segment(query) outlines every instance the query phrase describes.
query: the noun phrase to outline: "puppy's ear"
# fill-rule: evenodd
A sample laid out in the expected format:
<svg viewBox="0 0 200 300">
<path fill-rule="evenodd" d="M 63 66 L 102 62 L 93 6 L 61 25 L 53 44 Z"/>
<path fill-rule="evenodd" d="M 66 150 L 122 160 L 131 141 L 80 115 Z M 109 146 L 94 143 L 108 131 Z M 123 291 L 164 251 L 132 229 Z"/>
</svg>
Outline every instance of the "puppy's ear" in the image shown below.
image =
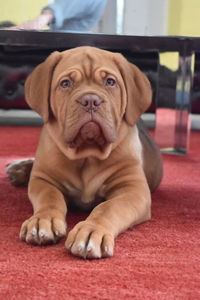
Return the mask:
<svg viewBox="0 0 200 300">
<path fill-rule="evenodd" d="M 45 61 L 36 67 L 33 71 L 28 77 L 25 83 L 25 97 L 27 102 L 33 110 L 37 112 L 43 119 L 44 123 L 48 122 L 49 118 L 50 108 L 49 100 L 51 85 L 52 78 L 54 70 L 55 67 L 61 58 L 61 54 L 60 53 L 56 51 L 51 54 Z"/>
<path fill-rule="evenodd" d="M 126 91 L 127 103 L 125 110 L 125 119 L 130 126 L 133 126 L 140 117 L 142 113 L 144 113 L 150 105 L 152 100 L 152 92 L 150 83 L 145 74 L 141 71 L 133 64 L 129 63 L 121 54 L 118 60 L 118 67 L 121 72 L 125 86 Z"/>
</svg>

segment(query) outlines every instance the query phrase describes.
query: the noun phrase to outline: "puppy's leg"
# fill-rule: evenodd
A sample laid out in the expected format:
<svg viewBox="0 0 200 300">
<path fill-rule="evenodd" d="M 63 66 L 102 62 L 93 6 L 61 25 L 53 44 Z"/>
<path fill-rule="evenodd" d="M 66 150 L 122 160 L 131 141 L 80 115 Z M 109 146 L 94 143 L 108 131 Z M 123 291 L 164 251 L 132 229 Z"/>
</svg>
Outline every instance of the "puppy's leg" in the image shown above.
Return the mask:
<svg viewBox="0 0 200 300">
<path fill-rule="evenodd" d="M 34 213 L 32 217 L 25 221 L 22 225 L 20 233 L 20 238 L 28 243 L 42 245 L 46 244 L 55 243 L 66 234 L 66 221 L 65 221 L 67 209 L 66 203 L 63 194 L 54 186 L 48 182 L 40 178 L 31 178 L 29 186 L 29 197 L 33 206 Z"/>
<path fill-rule="evenodd" d="M 8 177 L 12 185 L 17 186 L 27 186 L 29 181 L 30 175 L 33 165 L 34 159 L 28 159 L 26 160 L 21 160 L 15 161 L 7 165 L 7 171 Z"/>
<path fill-rule="evenodd" d="M 151 203 L 150 191 L 145 176 L 141 167 L 133 168 L 130 163 L 130 166 L 116 173 L 113 176 L 106 184 L 106 195 L 108 200 L 100 204 L 94 209 L 86 220 L 77 224 L 68 235 L 66 242 L 66 248 L 70 250 L 72 254 L 85 258 L 95 258 L 108 257 L 113 255 L 114 247 L 114 238 L 120 233 L 132 226 L 150 219 L 151 213 L 150 209 Z"/>
</svg>

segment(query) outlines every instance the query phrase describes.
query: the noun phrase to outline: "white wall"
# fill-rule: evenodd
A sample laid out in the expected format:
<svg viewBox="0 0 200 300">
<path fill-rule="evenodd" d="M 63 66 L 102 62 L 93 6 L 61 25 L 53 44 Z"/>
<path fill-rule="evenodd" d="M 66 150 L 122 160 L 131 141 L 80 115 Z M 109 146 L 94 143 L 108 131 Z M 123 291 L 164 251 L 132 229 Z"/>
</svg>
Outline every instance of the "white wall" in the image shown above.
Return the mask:
<svg viewBox="0 0 200 300">
<path fill-rule="evenodd" d="M 124 13 L 124 24 L 123 33 L 129 35 L 163 35 L 167 33 L 168 6 L 168 0 L 124 0 L 125 4 Z"/>
</svg>

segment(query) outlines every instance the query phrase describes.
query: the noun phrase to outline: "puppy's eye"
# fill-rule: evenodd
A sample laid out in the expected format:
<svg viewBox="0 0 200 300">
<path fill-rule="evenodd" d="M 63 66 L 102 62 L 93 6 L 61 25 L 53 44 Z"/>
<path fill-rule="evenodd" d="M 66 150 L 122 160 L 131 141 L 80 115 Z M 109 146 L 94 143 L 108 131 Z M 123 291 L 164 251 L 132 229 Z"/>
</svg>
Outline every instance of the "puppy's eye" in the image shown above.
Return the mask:
<svg viewBox="0 0 200 300">
<path fill-rule="evenodd" d="M 106 77 L 105 85 L 107 86 L 111 86 L 112 87 L 116 85 L 116 80 L 110 77 L 108 77 L 107 79 Z"/>
<path fill-rule="evenodd" d="M 68 79 L 65 79 L 60 82 L 60 86 L 65 89 L 68 88 L 72 87 L 73 86 L 73 82 L 72 81 Z"/>
</svg>

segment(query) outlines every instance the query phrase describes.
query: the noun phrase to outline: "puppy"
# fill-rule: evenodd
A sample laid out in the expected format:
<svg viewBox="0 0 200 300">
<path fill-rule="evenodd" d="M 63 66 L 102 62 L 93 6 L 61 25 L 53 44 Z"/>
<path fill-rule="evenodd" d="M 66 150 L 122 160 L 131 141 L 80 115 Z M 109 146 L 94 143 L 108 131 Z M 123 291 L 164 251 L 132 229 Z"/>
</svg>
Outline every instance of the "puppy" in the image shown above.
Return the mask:
<svg viewBox="0 0 200 300">
<path fill-rule="evenodd" d="M 69 232 L 65 245 L 72 254 L 84 258 L 100 258 L 112 256 L 114 251 L 114 240 L 116 236 L 130 227 L 150 219 L 151 215 L 151 192 L 158 186 L 162 177 L 162 161 L 159 149 L 139 120 L 140 116 L 149 106 L 151 102 L 151 88 L 149 82 L 143 73 L 134 65 L 128 62 L 122 55 L 91 47 L 79 47 L 74 49 L 61 52 L 54 52 L 28 76 L 25 86 L 26 100 L 31 107 L 42 116 L 44 123 L 34 162 L 30 160 L 17 165 L 11 165 L 8 171 L 10 178 L 17 182 L 16 169 L 19 175 L 21 167 L 24 178 L 20 183 L 27 181 L 33 163 L 28 189 L 28 194 L 33 207 L 34 215 L 23 223 L 20 232 L 20 238 L 28 243 L 42 245 L 56 242 L 66 234 L 66 220 L 67 209 L 71 202 L 82 209 L 93 209 L 86 220 L 79 223 Z"/>
</svg>

